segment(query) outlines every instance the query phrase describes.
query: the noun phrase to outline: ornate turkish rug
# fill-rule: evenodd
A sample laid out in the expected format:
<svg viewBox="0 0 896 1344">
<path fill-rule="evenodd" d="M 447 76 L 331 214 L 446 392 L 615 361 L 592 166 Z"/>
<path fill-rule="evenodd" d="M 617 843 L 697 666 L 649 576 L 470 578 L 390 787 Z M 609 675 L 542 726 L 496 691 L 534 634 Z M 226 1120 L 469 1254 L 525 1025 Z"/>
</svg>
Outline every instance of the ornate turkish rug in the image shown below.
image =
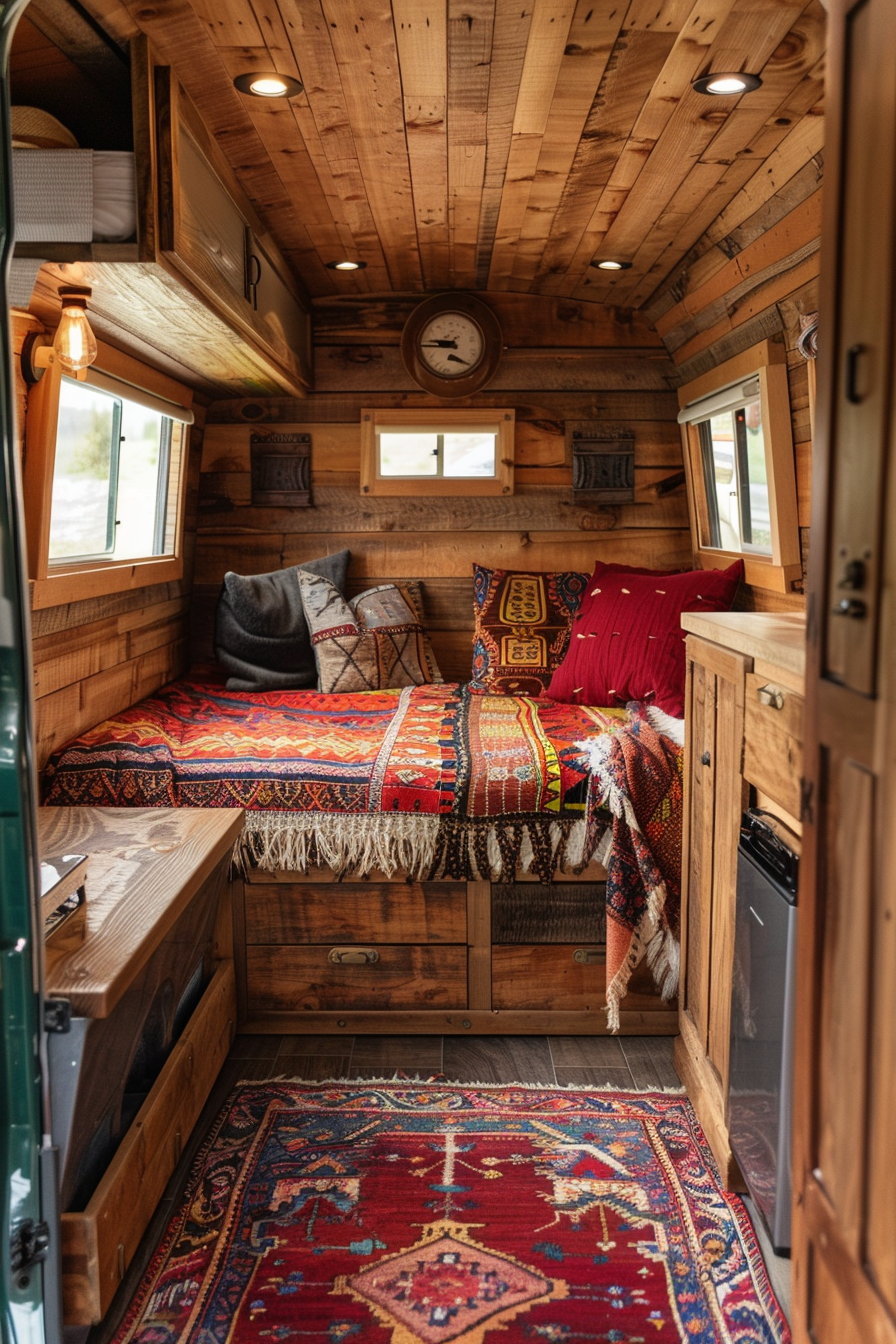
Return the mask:
<svg viewBox="0 0 896 1344">
<path fill-rule="evenodd" d="M 443 1084 L 273 1084 L 243 1084 L 231 1095 L 195 1165 L 182 1205 L 173 1220 L 113 1344 L 347 1344 L 739 1344 L 785 1344 L 790 1335 L 770 1287 L 743 1205 L 721 1187 L 705 1141 L 687 1100 L 677 1095 L 452 1086 Z"/>
<path fill-rule="evenodd" d="M 298 871 L 318 862 L 340 872 L 401 871 L 417 877 L 498 878 L 520 867 L 533 869 L 544 883 L 559 869 L 585 863 L 589 777 L 586 755 L 576 741 L 618 728 L 626 716 L 623 710 L 596 711 L 523 697 L 473 695 L 451 683 L 362 693 L 322 695 L 314 691 L 229 692 L 218 675 L 180 680 L 85 733 L 55 753 L 44 772 L 44 802 L 53 805 L 244 807 L 248 812 L 242 846 L 243 859 L 264 868 Z"/>
</svg>

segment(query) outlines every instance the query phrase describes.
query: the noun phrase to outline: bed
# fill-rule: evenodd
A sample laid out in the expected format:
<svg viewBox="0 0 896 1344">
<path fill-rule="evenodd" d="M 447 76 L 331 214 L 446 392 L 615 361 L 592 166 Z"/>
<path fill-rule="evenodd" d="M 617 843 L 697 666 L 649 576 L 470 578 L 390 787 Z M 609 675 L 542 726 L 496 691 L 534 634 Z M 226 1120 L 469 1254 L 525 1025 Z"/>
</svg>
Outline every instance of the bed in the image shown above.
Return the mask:
<svg viewBox="0 0 896 1344">
<path fill-rule="evenodd" d="M 681 749 L 662 722 L 642 707 L 600 709 L 523 696 L 478 694 L 452 683 L 352 694 L 321 694 L 315 691 L 228 691 L 222 674 L 206 668 L 91 729 L 52 755 L 44 779 L 44 802 L 50 805 L 243 807 L 247 815 L 234 860 L 251 899 L 265 899 L 264 874 L 296 881 L 321 868 L 351 884 L 364 877 L 474 887 L 511 883 L 530 872 L 540 888 L 583 871 L 599 846 L 607 868 L 606 990 L 611 1026 L 616 1024 L 631 972 L 648 951 L 658 987 L 667 999 L 677 985 L 678 890 L 681 824 Z"/>
</svg>

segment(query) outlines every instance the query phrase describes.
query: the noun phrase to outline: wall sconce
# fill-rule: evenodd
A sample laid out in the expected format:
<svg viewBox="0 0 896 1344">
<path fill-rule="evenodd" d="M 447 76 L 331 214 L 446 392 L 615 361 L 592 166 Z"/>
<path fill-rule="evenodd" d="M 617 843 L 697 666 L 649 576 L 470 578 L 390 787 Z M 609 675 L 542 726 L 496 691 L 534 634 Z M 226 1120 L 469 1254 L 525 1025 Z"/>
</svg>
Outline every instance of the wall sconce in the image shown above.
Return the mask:
<svg viewBox="0 0 896 1344">
<path fill-rule="evenodd" d="M 87 302 L 91 295 L 91 288 L 82 286 L 63 286 L 58 291 L 62 306 L 62 314 L 53 342 L 53 349 L 62 366 L 63 373 L 78 378 L 97 357 L 97 343 L 86 314 Z"/>
<path fill-rule="evenodd" d="M 21 355 L 21 367 L 25 383 L 32 385 L 39 381 L 44 371 L 58 359 L 64 374 L 82 380 L 87 368 L 97 358 L 97 343 L 87 317 L 86 307 L 92 291 L 87 286 L 62 286 L 58 291 L 62 307 L 60 321 L 52 340 L 46 335 L 31 332 L 24 340 Z"/>
</svg>

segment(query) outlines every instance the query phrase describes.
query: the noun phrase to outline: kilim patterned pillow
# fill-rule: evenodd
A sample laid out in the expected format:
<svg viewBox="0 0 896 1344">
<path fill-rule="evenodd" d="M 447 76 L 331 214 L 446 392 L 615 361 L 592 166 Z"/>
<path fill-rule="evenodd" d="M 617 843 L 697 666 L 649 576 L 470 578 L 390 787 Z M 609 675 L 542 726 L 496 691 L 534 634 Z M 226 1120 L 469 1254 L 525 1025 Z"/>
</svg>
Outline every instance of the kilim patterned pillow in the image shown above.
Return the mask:
<svg viewBox="0 0 896 1344">
<path fill-rule="evenodd" d="M 490 568 L 474 563 L 474 611 L 475 627 L 471 690 L 482 692 L 539 696 L 567 653 L 571 624 L 587 586 L 588 575 L 577 572 L 521 572 Z"/>
<path fill-rule="evenodd" d="M 328 579 L 303 570 L 299 575 L 300 590 L 318 670 L 318 689 L 325 693 L 350 693 L 426 684 L 441 680 L 423 626 L 419 583 L 382 585 L 368 590 L 348 602 Z"/>
</svg>

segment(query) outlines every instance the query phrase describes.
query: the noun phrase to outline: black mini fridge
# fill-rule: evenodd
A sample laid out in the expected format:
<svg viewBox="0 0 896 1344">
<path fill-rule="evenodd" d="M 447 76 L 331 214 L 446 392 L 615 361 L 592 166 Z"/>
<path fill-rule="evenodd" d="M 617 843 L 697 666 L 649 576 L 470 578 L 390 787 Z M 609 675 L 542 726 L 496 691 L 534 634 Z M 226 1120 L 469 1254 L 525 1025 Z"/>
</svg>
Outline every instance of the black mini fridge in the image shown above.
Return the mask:
<svg viewBox="0 0 896 1344">
<path fill-rule="evenodd" d="M 792 1083 L 794 1031 L 798 857 L 783 837 L 790 834 L 769 815 L 754 810 L 743 815 L 738 854 L 735 939 L 730 1048 L 729 1141 L 752 1197 L 778 1254 L 790 1249 Z"/>
</svg>

